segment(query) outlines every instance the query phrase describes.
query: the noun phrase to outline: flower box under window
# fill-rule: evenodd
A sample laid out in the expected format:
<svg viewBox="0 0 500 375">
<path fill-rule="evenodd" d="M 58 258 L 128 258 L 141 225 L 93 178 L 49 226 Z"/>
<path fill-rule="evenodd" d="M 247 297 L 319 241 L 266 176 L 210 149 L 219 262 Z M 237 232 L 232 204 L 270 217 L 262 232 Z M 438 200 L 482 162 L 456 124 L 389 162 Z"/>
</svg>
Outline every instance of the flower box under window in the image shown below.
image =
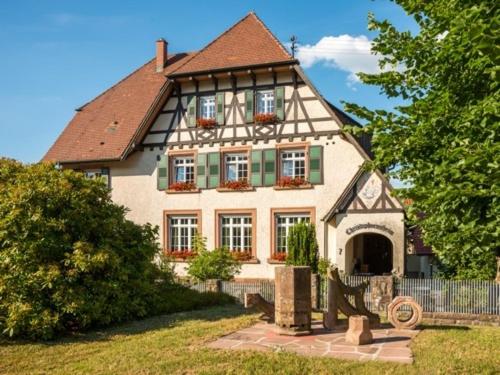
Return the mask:
<svg viewBox="0 0 500 375">
<path fill-rule="evenodd" d="M 198 118 L 196 121 L 198 127 L 203 128 L 210 128 L 214 127 L 217 123 L 215 118 Z"/>
<path fill-rule="evenodd" d="M 287 254 L 284 252 L 276 252 L 278 253 L 273 253 L 271 257 L 272 260 L 280 262 L 285 262 L 287 257 Z"/>
<path fill-rule="evenodd" d="M 253 258 L 252 254 L 248 251 L 231 251 L 231 254 L 234 259 L 240 261 L 248 261 L 253 259 Z"/>
<path fill-rule="evenodd" d="M 261 124 L 274 124 L 277 122 L 277 118 L 276 114 L 272 113 L 259 113 L 255 115 L 255 119 L 256 123 Z"/>
<path fill-rule="evenodd" d="M 232 190 L 246 190 L 250 188 L 250 186 L 247 180 L 243 179 L 242 180 L 230 181 L 225 181 L 221 183 L 220 188 Z"/>
<path fill-rule="evenodd" d="M 297 188 L 305 186 L 307 186 L 310 184 L 304 178 L 300 177 L 295 177 L 283 176 L 285 177 L 281 177 L 278 181 L 276 185 L 282 188 Z"/>
<path fill-rule="evenodd" d="M 192 258 L 197 255 L 195 251 L 189 250 L 178 250 L 174 251 L 168 251 L 167 254 L 169 256 L 176 259 L 185 260 Z"/>
<path fill-rule="evenodd" d="M 169 190 L 174 191 L 192 191 L 197 189 L 196 185 L 192 182 L 176 182 L 169 185 Z"/>
</svg>

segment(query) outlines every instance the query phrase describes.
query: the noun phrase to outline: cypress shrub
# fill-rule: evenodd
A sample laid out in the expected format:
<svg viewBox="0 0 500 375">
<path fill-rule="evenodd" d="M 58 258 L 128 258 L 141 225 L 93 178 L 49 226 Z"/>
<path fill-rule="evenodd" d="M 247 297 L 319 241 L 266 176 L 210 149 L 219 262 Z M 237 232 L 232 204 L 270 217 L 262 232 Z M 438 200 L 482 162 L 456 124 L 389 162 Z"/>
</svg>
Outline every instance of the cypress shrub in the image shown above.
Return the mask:
<svg viewBox="0 0 500 375">
<path fill-rule="evenodd" d="M 318 246 L 316 236 L 315 224 L 310 223 L 300 222 L 291 227 L 287 238 L 288 252 L 286 260 L 286 265 L 305 266 L 310 266 L 312 273 L 318 273 Z"/>
</svg>

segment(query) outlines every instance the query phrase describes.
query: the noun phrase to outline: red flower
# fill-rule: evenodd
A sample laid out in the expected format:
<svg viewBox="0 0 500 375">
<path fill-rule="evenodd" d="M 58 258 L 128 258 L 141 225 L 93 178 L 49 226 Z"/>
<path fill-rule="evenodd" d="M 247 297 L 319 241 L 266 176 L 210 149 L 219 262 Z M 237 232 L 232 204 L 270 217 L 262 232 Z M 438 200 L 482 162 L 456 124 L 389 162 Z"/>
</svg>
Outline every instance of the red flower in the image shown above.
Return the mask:
<svg viewBox="0 0 500 375">
<path fill-rule="evenodd" d="M 196 185 L 192 182 L 177 182 L 170 185 L 169 186 L 169 190 L 180 191 L 190 191 L 196 189 Z"/>
<path fill-rule="evenodd" d="M 257 123 L 264 124 L 276 123 L 277 121 L 277 117 L 275 114 L 271 113 L 259 113 L 255 115 L 255 120 Z"/>
<path fill-rule="evenodd" d="M 247 180 L 245 179 L 240 179 L 242 180 L 232 181 L 226 181 L 221 184 L 221 187 L 224 188 L 235 190 L 242 190 L 247 188 L 250 186 Z"/>
<path fill-rule="evenodd" d="M 279 179 L 277 184 L 281 187 L 298 187 L 303 185 L 307 183 L 307 182 L 304 178 L 298 177 L 293 178 L 288 176 L 286 176 Z"/>
<path fill-rule="evenodd" d="M 287 255 L 285 252 L 280 252 L 276 253 L 273 253 L 271 257 L 273 260 L 280 261 L 286 261 Z"/>
<path fill-rule="evenodd" d="M 207 119 L 203 118 L 199 118 L 196 120 L 197 126 L 198 126 L 202 128 L 210 128 L 216 125 L 217 124 L 215 119 L 213 118 L 209 118 Z"/>
</svg>

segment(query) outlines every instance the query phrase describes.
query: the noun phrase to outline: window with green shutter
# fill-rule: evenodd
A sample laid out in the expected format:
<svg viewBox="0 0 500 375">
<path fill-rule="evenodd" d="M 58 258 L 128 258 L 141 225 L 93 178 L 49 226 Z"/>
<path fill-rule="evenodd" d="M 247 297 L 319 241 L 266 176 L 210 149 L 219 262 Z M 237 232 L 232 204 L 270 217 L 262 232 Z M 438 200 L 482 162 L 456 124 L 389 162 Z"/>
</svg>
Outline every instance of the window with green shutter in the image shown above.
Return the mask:
<svg viewBox="0 0 500 375">
<path fill-rule="evenodd" d="M 262 150 L 254 150 L 252 151 L 251 152 L 251 170 L 250 181 L 252 186 L 262 186 Z"/>
<path fill-rule="evenodd" d="M 284 98 L 285 100 L 284 93 L 284 87 L 276 87 L 275 92 L 275 113 L 276 115 L 279 120 L 284 120 Z"/>
<path fill-rule="evenodd" d="M 263 173 L 263 186 L 272 186 L 276 184 L 276 150 L 274 149 L 263 150 L 263 164 L 264 168 Z"/>
<path fill-rule="evenodd" d="M 195 95 L 189 95 L 187 98 L 187 126 L 190 127 L 196 127 L 197 106 L 197 99 Z"/>
<path fill-rule="evenodd" d="M 225 100 L 225 96 L 224 92 L 220 92 L 222 93 L 217 93 L 216 98 L 216 116 L 217 124 L 220 125 L 224 125 L 225 119 L 224 112 Z"/>
<path fill-rule="evenodd" d="M 208 153 L 208 188 L 215 188 L 219 186 L 220 182 L 220 153 L 218 152 Z"/>
<path fill-rule="evenodd" d="M 161 155 L 158 161 L 157 162 L 157 189 L 160 190 L 166 190 L 168 186 L 168 156 L 166 155 Z"/>
<path fill-rule="evenodd" d="M 197 175 L 196 179 L 197 187 L 201 189 L 206 188 L 207 188 L 207 175 L 206 171 L 207 159 L 207 154 L 198 154 L 197 157 Z"/>
<path fill-rule="evenodd" d="M 253 122 L 254 118 L 254 91 L 252 90 L 245 90 L 245 119 L 246 123 Z"/>
<path fill-rule="evenodd" d="M 323 183 L 323 170 L 322 172 L 323 166 L 323 146 L 310 146 L 309 151 L 309 182 L 312 184 L 319 184 Z"/>
</svg>

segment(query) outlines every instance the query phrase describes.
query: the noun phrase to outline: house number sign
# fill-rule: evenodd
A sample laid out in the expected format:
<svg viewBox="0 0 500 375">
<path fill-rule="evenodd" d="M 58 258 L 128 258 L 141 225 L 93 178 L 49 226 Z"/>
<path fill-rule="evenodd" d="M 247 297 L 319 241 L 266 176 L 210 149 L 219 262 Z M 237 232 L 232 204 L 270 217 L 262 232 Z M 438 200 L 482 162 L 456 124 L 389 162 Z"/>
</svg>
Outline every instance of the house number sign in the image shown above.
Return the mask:
<svg viewBox="0 0 500 375">
<path fill-rule="evenodd" d="M 394 233 L 395 232 L 384 225 L 380 225 L 376 224 L 367 223 L 365 224 L 359 224 L 346 229 L 346 234 L 350 235 L 351 234 L 357 231 L 364 229 L 377 229 L 384 232 L 388 233 L 389 235 L 393 235 Z"/>
</svg>

